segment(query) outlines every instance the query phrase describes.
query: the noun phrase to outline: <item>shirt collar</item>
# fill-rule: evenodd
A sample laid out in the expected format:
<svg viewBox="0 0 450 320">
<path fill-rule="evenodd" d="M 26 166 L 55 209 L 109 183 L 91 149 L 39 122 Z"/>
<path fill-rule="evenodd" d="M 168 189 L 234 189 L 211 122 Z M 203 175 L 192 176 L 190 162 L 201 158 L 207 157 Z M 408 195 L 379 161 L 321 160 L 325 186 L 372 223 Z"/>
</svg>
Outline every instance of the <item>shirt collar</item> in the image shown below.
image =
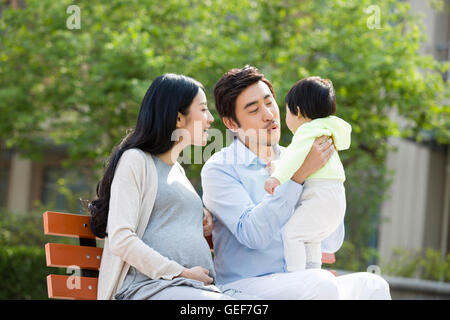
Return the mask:
<svg viewBox="0 0 450 320">
<path fill-rule="evenodd" d="M 249 166 L 253 164 L 255 164 L 259 162 L 261 165 L 266 166 L 266 163 L 261 159 L 252 151 L 248 148 L 245 145 L 239 138 L 235 137 L 233 143 L 235 156 L 239 162 L 239 164 L 243 164 L 248 167 Z M 274 145 L 274 147 L 276 154 L 277 160 L 280 154 L 280 149 L 278 144 Z"/>
</svg>

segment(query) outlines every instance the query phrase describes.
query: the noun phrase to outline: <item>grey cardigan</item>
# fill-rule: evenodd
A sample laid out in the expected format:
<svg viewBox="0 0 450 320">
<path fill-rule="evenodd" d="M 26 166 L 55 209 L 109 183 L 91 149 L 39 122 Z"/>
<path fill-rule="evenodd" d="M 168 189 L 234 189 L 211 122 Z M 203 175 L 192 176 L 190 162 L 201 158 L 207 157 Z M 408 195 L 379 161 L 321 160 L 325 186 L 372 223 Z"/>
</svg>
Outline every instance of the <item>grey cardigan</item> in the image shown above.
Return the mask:
<svg viewBox="0 0 450 320">
<path fill-rule="evenodd" d="M 152 159 L 151 155 L 139 149 L 135 148 L 126 151 L 122 154 L 116 169 L 112 183 L 107 226 L 108 235 L 105 239 L 99 274 L 97 296 L 99 300 L 106 300 L 113 299 L 115 293 L 120 287 L 131 265 L 152 279 L 160 278 L 169 280 L 181 273 L 184 268 L 180 264 L 161 255 L 146 244 L 141 240 L 148 223 L 156 197 L 158 181 L 156 168 Z M 176 164 L 184 174 L 184 171 L 180 164 Z"/>
</svg>

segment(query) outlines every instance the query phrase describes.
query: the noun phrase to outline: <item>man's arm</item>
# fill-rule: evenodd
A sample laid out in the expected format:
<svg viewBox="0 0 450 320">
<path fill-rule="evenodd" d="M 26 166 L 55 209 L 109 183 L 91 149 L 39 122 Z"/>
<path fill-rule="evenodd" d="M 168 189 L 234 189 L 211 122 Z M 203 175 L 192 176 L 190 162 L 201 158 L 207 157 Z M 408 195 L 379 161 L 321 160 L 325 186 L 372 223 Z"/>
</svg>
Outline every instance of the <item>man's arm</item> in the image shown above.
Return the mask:
<svg viewBox="0 0 450 320">
<path fill-rule="evenodd" d="M 316 138 L 306 158 L 301 166 L 297 171 L 292 177 L 291 180 L 301 184 L 305 181 L 307 177 L 315 172 L 325 165 L 334 153 L 335 149 L 332 139 L 326 136 L 323 136 Z"/>
<path fill-rule="evenodd" d="M 217 219 L 226 226 L 240 243 L 252 249 L 262 249 L 268 246 L 276 234 L 278 234 L 291 215 L 303 189 L 301 185 L 294 182 L 290 181 L 277 189 L 273 196 L 267 194 L 260 203 L 254 203 L 248 192 L 236 176 L 233 176 L 234 169 L 229 167 L 229 165 L 222 165 L 214 163 L 207 163 L 202 170 L 201 175 L 203 194 L 203 201 L 205 206 L 214 216 Z"/>
<path fill-rule="evenodd" d="M 314 142 L 314 136 L 298 135 L 294 135 L 292 140 L 288 147 L 286 147 L 280 156 L 278 160 L 273 160 L 274 169 L 273 174 L 272 172 L 271 177 L 275 178 L 282 184 L 291 179 L 295 172 L 300 168 L 304 161 Z"/>
</svg>

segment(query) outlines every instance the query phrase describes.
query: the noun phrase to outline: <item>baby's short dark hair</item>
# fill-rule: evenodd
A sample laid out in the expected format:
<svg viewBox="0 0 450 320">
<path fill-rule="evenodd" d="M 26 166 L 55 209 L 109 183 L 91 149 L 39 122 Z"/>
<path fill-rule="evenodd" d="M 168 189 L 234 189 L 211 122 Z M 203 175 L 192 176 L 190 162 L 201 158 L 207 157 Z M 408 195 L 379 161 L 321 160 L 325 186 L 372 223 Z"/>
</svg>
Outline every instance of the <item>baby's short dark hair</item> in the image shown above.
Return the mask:
<svg viewBox="0 0 450 320">
<path fill-rule="evenodd" d="M 327 79 L 323 79 L 317 76 L 312 76 L 300 80 L 292 86 L 286 96 L 285 101 L 291 113 L 298 116 L 298 107 L 303 117 L 307 117 L 311 119 L 322 118 L 335 114 L 336 110 L 336 103 L 335 92 L 331 80 Z"/>
</svg>

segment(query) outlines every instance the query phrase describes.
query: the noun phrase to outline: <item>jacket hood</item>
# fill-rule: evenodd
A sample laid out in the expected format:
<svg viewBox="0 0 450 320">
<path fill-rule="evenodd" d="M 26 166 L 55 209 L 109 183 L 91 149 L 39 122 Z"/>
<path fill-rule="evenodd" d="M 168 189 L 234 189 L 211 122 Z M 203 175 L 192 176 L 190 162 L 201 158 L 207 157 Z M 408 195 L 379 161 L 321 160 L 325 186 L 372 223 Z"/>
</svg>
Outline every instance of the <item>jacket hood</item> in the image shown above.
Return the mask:
<svg viewBox="0 0 450 320">
<path fill-rule="evenodd" d="M 333 140 L 336 147 L 338 151 L 343 150 L 349 149 L 351 142 L 351 133 L 352 129 L 351 125 L 342 119 L 336 116 L 327 116 L 329 117 L 316 119 L 312 121 L 325 128 L 331 131 Z"/>
</svg>

